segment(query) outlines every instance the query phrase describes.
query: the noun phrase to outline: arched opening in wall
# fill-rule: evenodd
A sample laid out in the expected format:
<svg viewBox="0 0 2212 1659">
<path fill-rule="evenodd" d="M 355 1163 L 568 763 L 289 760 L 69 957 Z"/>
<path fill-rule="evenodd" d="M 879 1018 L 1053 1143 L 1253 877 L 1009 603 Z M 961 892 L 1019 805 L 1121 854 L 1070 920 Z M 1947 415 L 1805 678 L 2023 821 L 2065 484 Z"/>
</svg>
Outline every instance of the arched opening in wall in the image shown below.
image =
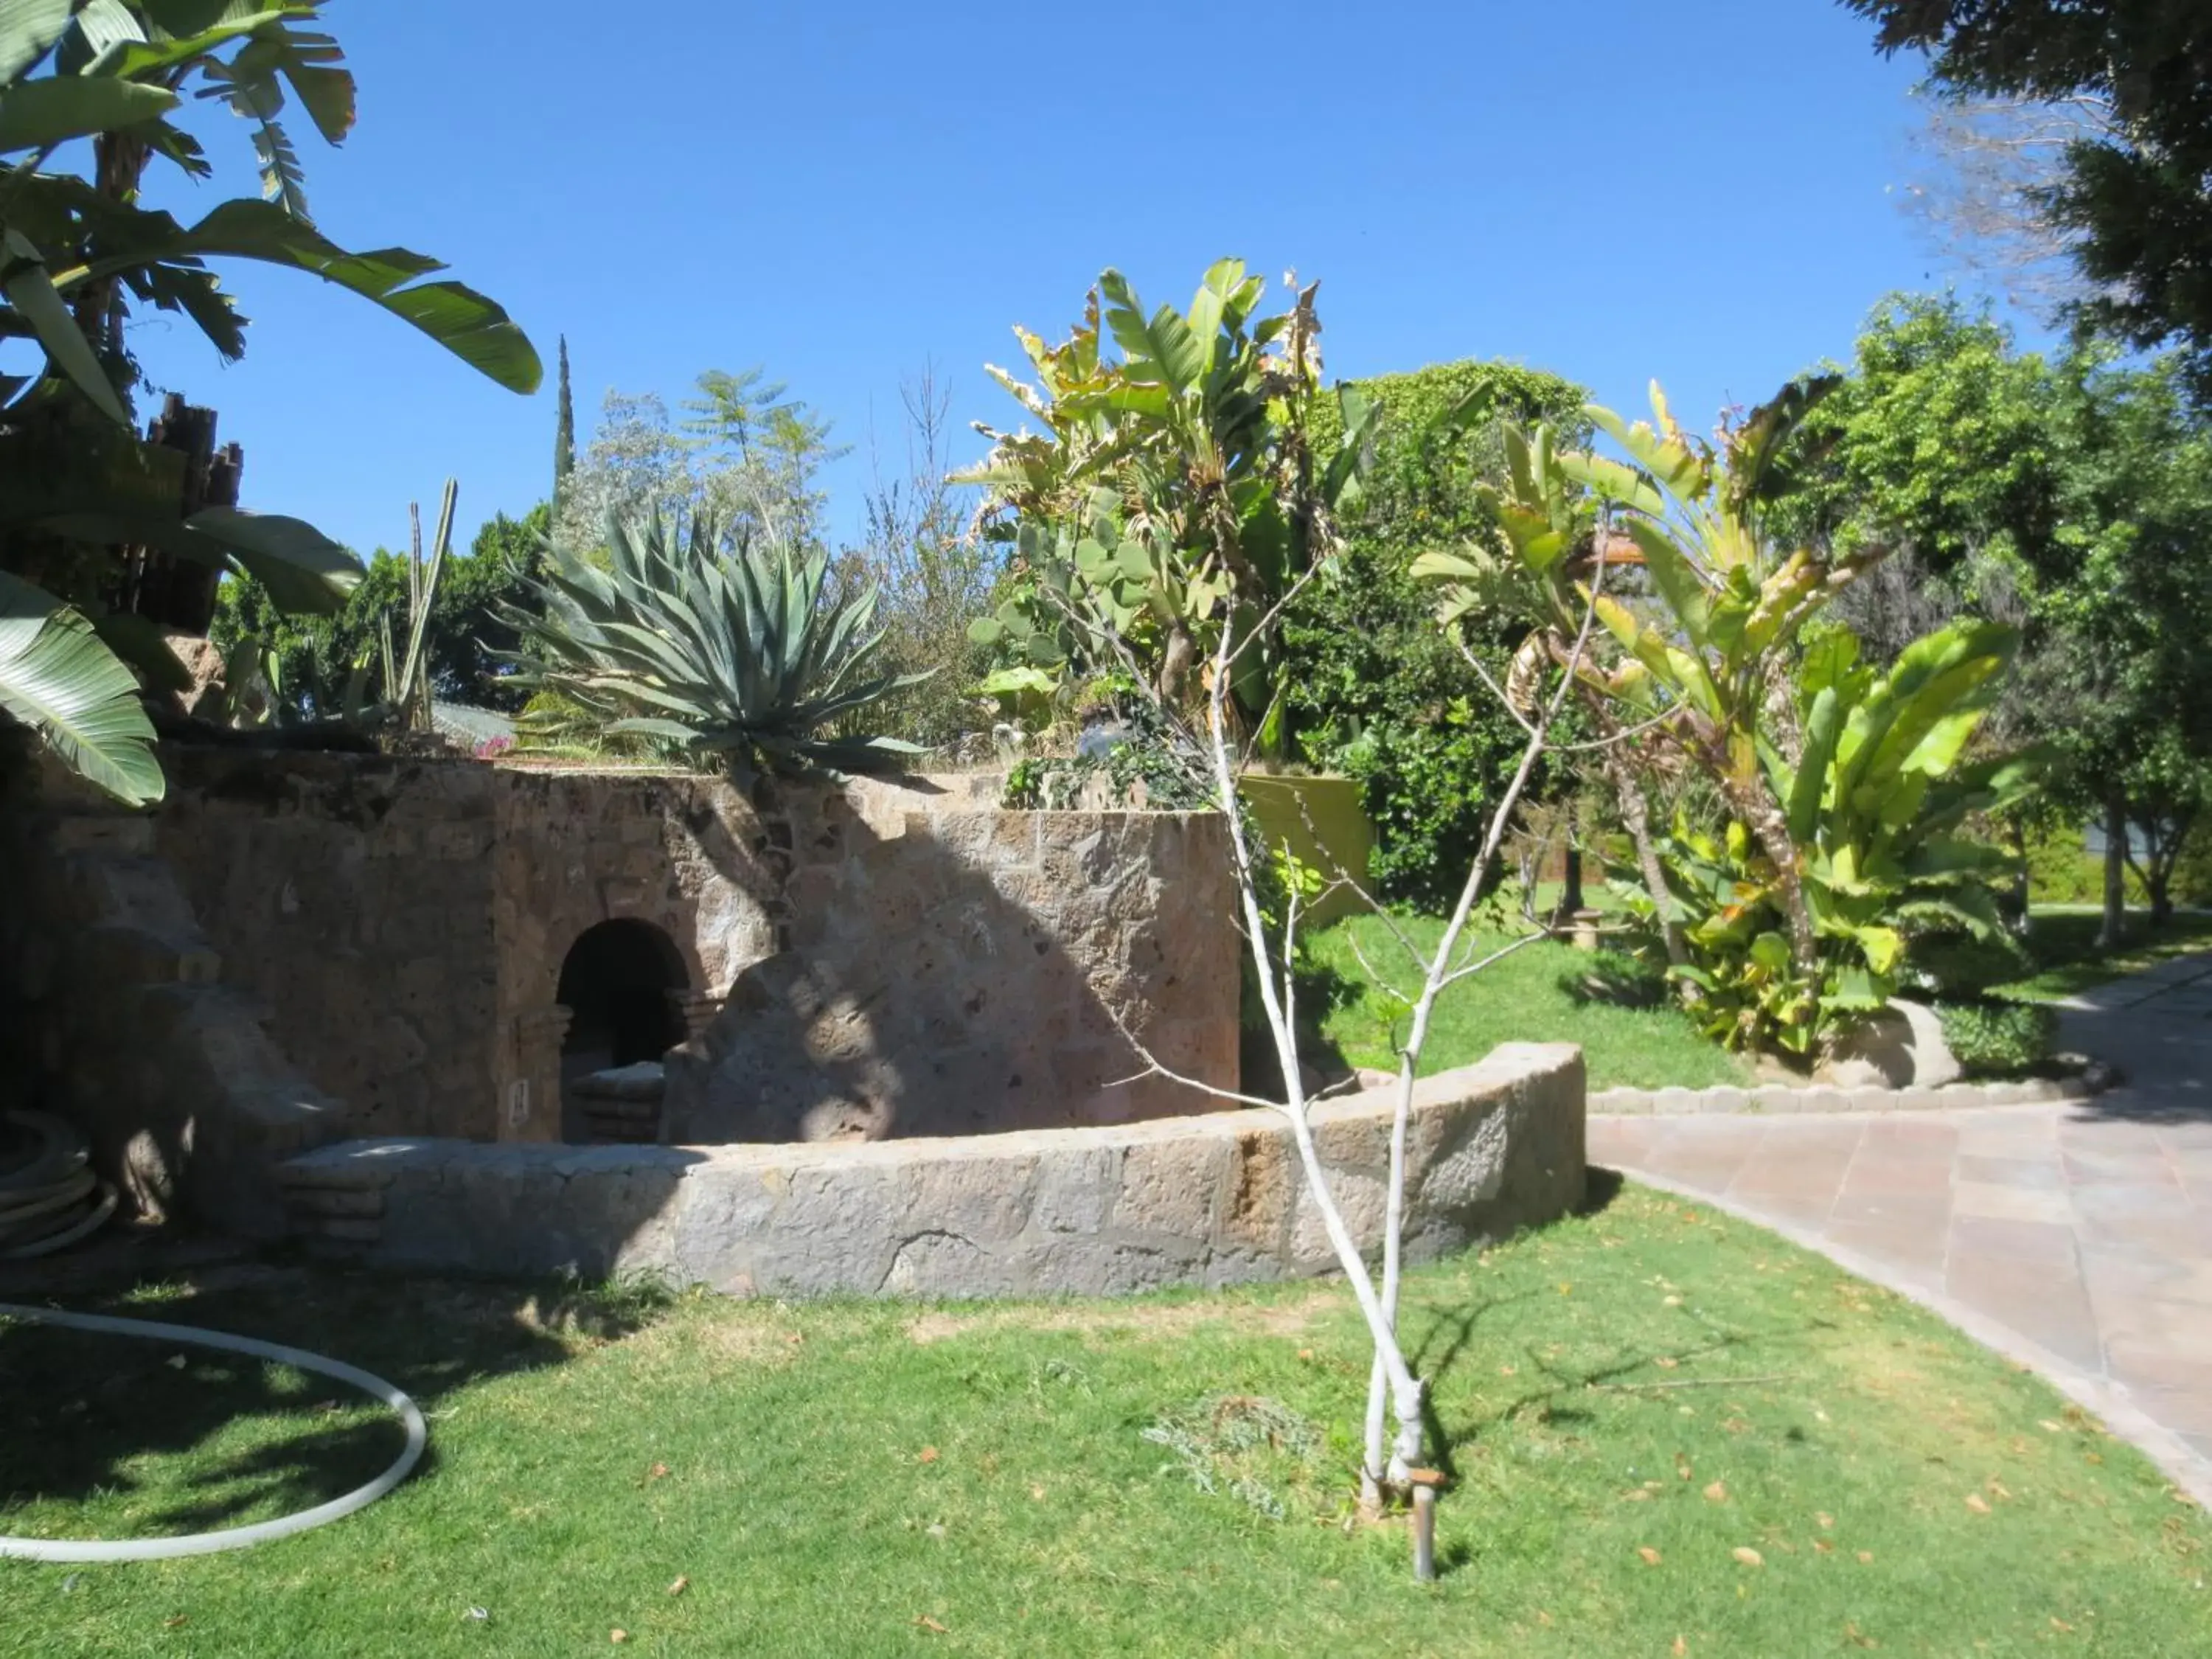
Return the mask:
<svg viewBox="0 0 2212 1659">
<path fill-rule="evenodd" d="M 683 957 L 666 933 L 651 924 L 628 918 L 599 922 L 579 935 L 562 965 L 556 1000 L 572 1012 L 562 1053 L 562 1133 L 568 1142 L 657 1140 L 662 1096 L 661 1057 L 687 1035 L 671 994 L 690 988 Z"/>
</svg>

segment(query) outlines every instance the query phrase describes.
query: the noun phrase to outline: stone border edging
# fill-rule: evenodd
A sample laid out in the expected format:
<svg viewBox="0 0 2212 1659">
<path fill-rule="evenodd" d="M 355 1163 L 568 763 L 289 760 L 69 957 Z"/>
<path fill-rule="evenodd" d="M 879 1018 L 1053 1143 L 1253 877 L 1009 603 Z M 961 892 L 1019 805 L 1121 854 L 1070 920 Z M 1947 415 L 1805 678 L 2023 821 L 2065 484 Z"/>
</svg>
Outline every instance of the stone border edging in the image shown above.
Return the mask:
<svg viewBox="0 0 2212 1659">
<path fill-rule="evenodd" d="M 295 1232 L 317 1246 L 396 1267 L 538 1276 L 569 1267 L 590 1278 L 641 1271 L 736 1295 L 855 1293 L 945 1297 L 1123 1293 L 1160 1287 L 1291 1279 L 1331 1271 L 1335 1260 L 1301 1175 L 1286 1117 L 1256 1108 L 1109 1126 L 842 1143 L 579 1146 L 430 1139 L 350 1140 L 294 1158 L 277 1170 Z M 1582 1054 L 1574 1046 L 1508 1043 L 1476 1065 L 1421 1080 L 1408 1139 L 1407 1260 L 1425 1261 L 1570 1213 L 1585 1194 L 1585 1101 Z M 1315 1107 L 1314 1139 L 1349 1227 L 1364 1248 L 1380 1241 L 1395 1085 Z"/>
<path fill-rule="evenodd" d="M 1750 1087 L 1717 1086 L 1698 1090 L 1675 1086 L 1650 1090 L 1620 1087 L 1593 1091 L 1588 1100 L 1592 1115 L 1685 1115 L 1747 1114 L 1878 1114 L 2052 1104 L 2089 1098 L 2099 1091 L 2081 1077 L 1953 1083 L 1938 1087 L 1904 1087 L 1761 1085 Z"/>
</svg>

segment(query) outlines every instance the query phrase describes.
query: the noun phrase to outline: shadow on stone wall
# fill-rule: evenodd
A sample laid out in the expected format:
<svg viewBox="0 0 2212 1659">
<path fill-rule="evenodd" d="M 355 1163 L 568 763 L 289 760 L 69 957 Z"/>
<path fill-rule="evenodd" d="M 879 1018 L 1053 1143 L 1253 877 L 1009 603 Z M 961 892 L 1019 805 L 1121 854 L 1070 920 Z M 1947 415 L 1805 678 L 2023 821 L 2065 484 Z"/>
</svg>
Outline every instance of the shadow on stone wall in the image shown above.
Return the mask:
<svg viewBox="0 0 2212 1659">
<path fill-rule="evenodd" d="M 1132 1035 L 1177 1066 L 1229 1087 L 1236 1084 L 1234 962 L 1218 963 L 1221 928 L 1201 911 L 1207 900 L 1176 881 L 1205 847 L 1189 823 L 1164 815 L 906 812 L 899 835 L 871 825 L 842 793 L 765 787 L 756 795 L 764 845 L 738 847 L 718 818 L 686 821 L 702 853 L 731 883 L 757 895 L 764 865 L 777 888 L 771 913 L 779 952 L 737 974 L 725 1009 L 700 1036 L 670 1053 L 664 1139 L 675 1144 L 869 1139 L 1119 1122 L 1213 1109 L 1219 1102 L 1146 1070 Z"/>
</svg>

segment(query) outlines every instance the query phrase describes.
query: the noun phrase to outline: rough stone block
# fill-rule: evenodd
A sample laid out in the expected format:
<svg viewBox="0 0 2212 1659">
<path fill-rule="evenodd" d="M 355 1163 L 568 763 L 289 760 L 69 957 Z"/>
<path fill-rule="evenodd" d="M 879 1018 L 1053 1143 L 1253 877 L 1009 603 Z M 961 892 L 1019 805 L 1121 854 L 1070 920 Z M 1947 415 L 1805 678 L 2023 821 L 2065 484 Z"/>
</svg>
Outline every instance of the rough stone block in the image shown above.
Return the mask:
<svg viewBox="0 0 2212 1659">
<path fill-rule="evenodd" d="M 1386 1217 L 1387 1189 L 1383 1180 L 1339 1170 L 1328 1172 L 1328 1183 L 1347 1229 L 1362 1251 L 1380 1244 Z M 1289 1249 L 1292 1263 L 1309 1269 L 1337 1261 L 1320 1205 L 1312 1192 L 1301 1182 Z"/>
<path fill-rule="evenodd" d="M 1842 1038 L 1819 1072 L 1820 1081 L 1846 1089 L 1917 1085 L 1939 1088 L 1960 1079 L 1964 1073 L 1943 1039 L 1940 1023 L 1932 1009 L 1906 999 L 1896 999 Z"/>
<path fill-rule="evenodd" d="M 1300 1178 L 1297 1156 L 1286 1132 L 1269 1123 L 1237 1133 L 1231 1146 L 1217 1236 L 1224 1244 L 1269 1255 L 1280 1249 Z"/>
<path fill-rule="evenodd" d="M 1124 1158 L 1119 1200 L 1112 1212 L 1111 1223 L 1118 1231 L 1165 1235 L 1201 1241 L 1211 1236 L 1224 1159 L 1219 1145 L 1212 1138 L 1183 1134 L 1172 1139 L 1131 1145 Z"/>
<path fill-rule="evenodd" d="M 1458 1142 L 1430 1166 L 1414 1189 L 1423 1207 L 1442 1214 L 1458 1215 L 1497 1198 L 1505 1180 L 1509 1130 L 1513 1118 L 1508 1108 L 1498 1105 L 1467 1123 Z"/>
<path fill-rule="evenodd" d="M 1588 1109 L 1593 1115 L 1644 1115 L 1651 1114 L 1653 1107 L 1650 1091 L 1630 1087 L 1617 1087 L 1594 1092 L 1589 1097 Z"/>
<path fill-rule="evenodd" d="M 1753 1097 L 1751 1091 L 1739 1087 L 1721 1085 L 1706 1088 L 1703 1092 L 1703 1104 L 1701 1109 L 1706 1113 L 1732 1115 L 1744 1112 L 1750 1107 Z"/>
<path fill-rule="evenodd" d="M 1652 1112 L 1658 1115 L 1696 1115 L 1705 1110 L 1702 1092 L 1679 1086 L 1668 1086 L 1652 1091 Z"/>
<path fill-rule="evenodd" d="M 1041 1158 L 1031 1218 L 1032 1226 L 1043 1232 L 1091 1235 L 1105 1230 L 1121 1191 L 1124 1150 L 1113 1146 L 1086 1146 Z"/>
</svg>

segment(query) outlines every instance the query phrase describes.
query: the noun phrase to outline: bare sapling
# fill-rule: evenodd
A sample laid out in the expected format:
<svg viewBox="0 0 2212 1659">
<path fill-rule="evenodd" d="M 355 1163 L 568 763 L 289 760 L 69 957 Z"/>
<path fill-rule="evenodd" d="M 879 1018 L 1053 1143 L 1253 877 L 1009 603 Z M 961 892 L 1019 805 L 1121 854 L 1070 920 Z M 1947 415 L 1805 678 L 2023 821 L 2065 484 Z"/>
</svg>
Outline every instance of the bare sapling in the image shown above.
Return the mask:
<svg viewBox="0 0 2212 1659">
<path fill-rule="evenodd" d="M 1268 1036 L 1284 1083 L 1280 1102 L 1218 1089 L 1170 1072 L 1125 1030 L 1148 1071 L 1244 1104 L 1278 1110 L 1287 1119 L 1306 1191 L 1370 1334 L 1374 1353 L 1360 1486 L 1364 1510 L 1378 1516 L 1395 1497 L 1417 1496 L 1416 1562 L 1432 1570 L 1434 1508 L 1440 1477 L 1419 1466 L 1425 1431 L 1425 1382 L 1412 1368 L 1398 1336 L 1409 1127 L 1420 1060 L 1437 1000 L 1444 991 L 1549 933 L 1540 929 L 1478 958 L 1465 945 L 1468 924 L 1519 802 L 1546 751 L 1589 643 L 1602 572 L 1601 563 L 1577 636 L 1559 657 L 1559 684 L 1525 714 L 1515 712 L 1528 737 L 1516 768 L 1490 814 L 1480 848 L 1436 949 L 1423 953 L 1392 923 L 1392 930 L 1422 971 L 1421 989 L 1409 1000 L 1411 1026 L 1401 1053 L 1390 1140 L 1379 1276 L 1346 1217 L 1318 1150 L 1311 1115 L 1322 1091 L 1309 1090 L 1297 1050 L 1297 929 L 1303 899 L 1296 882 L 1290 883 L 1278 922 L 1267 917 L 1267 850 L 1255 846 L 1237 788 L 1242 748 L 1231 729 L 1228 696 L 1238 650 L 1235 630 L 1224 625 L 1207 669 L 1205 732 L 1193 733 L 1152 693 L 1164 724 L 1202 750 L 1215 805 L 1227 827 L 1242 932 L 1251 957 Z M 1329 887 L 1360 885 L 1351 873 L 1340 872 Z"/>
</svg>

